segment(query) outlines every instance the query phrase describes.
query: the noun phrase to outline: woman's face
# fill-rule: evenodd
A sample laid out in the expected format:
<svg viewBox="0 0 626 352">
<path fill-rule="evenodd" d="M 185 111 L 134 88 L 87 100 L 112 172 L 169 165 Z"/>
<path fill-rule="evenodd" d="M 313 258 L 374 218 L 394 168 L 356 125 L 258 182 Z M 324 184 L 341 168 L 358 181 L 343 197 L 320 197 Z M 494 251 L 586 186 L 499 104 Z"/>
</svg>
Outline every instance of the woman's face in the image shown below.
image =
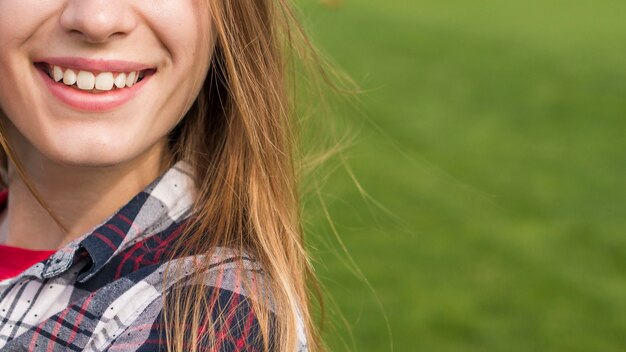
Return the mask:
<svg viewBox="0 0 626 352">
<path fill-rule="evenodd" d="M 203 1 L 188 0 L 0 0 L 0 108 L 11 123 L 5 123 L 11 141 L 26 158 L 37 155 L 57 163 L 78 166 L 104 166 L 128 162 L 164 143 L 167 135 L 192 104 L 206 76 L 214 45 L 210 14 Z"/>
</svg>

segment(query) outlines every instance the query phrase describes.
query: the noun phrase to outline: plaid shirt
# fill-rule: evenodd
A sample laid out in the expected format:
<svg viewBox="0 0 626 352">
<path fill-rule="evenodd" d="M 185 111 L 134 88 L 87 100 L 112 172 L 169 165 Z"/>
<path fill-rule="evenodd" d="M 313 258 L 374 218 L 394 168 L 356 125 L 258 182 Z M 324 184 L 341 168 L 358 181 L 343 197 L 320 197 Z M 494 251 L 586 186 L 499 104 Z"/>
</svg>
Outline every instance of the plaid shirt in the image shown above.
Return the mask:
<svg viewBox="0 0 626 352">
<path fill-rule="evenodd" d="M 0 282 L 0 351 L 163 351 L 165 339 L 163 328 L 163 272 L 166 265 L 165 257 L 190 214 L 194 191 L 194 185 L 184 163 L 179 162 L 140 193 L 102 224 L 60 249 L 48 259 L 34 265 L 18 276 Z M 219 248 L 210 259 L 210 268 L 205 280 L 210 295 L 214 299 L 210 313 L 214 320 L 216 342 L 214 346 L 199 346 L 199 350 L 222 351 L 262 351 L 260 328 L 241 283 L 241 275 L 262 275 L 262 271 L 250 258 L 240 257 L 224 248 Z M 166 290 L 174 284 L 184 284 L 186 276 L 182 273 L 192 273 L 193 258 L 176 258 L 176 264 L 182 265 L 181 277 L 168 278 L 165 284 Z M 298 351 L 307 351 L 301 323 L 297 330 L 301 341 Z M 244 274 L 238 267 L 244 262 Z"/>
</svg>

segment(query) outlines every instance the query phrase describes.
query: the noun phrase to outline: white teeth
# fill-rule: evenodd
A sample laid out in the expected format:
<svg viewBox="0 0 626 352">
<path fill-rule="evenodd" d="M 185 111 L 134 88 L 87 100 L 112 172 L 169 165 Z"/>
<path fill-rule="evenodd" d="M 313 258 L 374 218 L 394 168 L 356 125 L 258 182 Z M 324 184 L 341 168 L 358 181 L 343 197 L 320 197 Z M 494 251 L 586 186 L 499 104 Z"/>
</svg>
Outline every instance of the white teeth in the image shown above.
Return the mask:
<svg viewBox="0 0 626 352">
<path fill-rule="evenodd" d="M 106 91 L 108 91 L 112 89 L 114 84 L 114 80 L 113 75 L 111 72 L 103 72 L 98 75 L 95 79 L 95 88 L 99 90 Z"/>
<path fill-rule="evenodd" d="M 63 79 L 63 83 L 67 85 L 72 85 L 76 83 L 77 82 L 77 78 L 76 74 L 73 70 L 69 69 L 67 69 L 64 74 Z"/>
<path fill-rule="evenodd" d="M 136 80 L 136 72 L 130 72 L 126 79 L 126 84 L 128 87 L 132 87 L 135 84 Z"/>
<path fill-rule="evenodd" d="M 57 82 L 63 80 L 64 76 L 63 70 L 59 67 L 58 66 L 54 66 L 53 69 L 53 79 Z"/>
<path fill-rule="evenodd" d="M 48 71 L 49 76 L 56 82 L 62 82 L 66 85 L 70 86 L 75 85 L 82 90 L 92 90 L 109 91 L 115 88 L 120 89 L 134 86 L 139 79 L 143 78 L 144 71 L 124 73 L 102 72 L 96 75 L 88 71 L 77 71 L 70 69 L 66 69 L 52 64 Z"/>
<path fill-rule="evenodd" d="M 95 77 L 93 73 L 86 71 L 79 71 L 77 78 L 77 82 L 76 83 L 79 89 L 84 90 L 93 90 L 95 86 Z"/>
<path fill-rule="evenodd" d="M 115 79 L 114 83 L 117 88 L 124 88 L 126 85 L 126 74 L 124 73 L 120 73 Z"/>
</svg>

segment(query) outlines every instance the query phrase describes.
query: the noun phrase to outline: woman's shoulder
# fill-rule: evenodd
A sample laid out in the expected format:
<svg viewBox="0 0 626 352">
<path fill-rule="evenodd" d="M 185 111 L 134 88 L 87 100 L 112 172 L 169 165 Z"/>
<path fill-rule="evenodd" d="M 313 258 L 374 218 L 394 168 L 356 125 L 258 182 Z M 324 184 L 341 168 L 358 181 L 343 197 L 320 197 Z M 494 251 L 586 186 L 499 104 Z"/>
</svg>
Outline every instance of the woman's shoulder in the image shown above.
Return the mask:
<svg viewBox="0 0 626 352">
<path fill-rule="evenodd" d="M 210 350 L 224 351 L 263 350 L 259 344 L 262 340 L 261 325 L 253 307 L 256 294 L 248 282 L 254 282 L 253 287 L 261 287 L 265 280 L 263 272 L 257 263 L 248 256 L 228 248 L 216 248 L 211 254 L 190 256 L 167 260 L 133 271 L 120 277 L 96 292 L 92 300 L 98 299 L 104 305 L 101 316 L 85 346 L 88 350 L 161 351 L 167 339 L 165 328 L 168 314 L 177 303 L 189 303 L 188 308 L 195 307 L 200 317 L 201 329 L 210 330 L 215 333 L 210 346 L 221 346 Z M 104 291 L 118 290 L 115 298 L 106 303 Z M 210 326 L 202 326 L 202 322 L 209 322 Z"/>
<path fill-rule="evenodd" d="M 164 262 L 159 271 L 145 278 L 144 290 L 150 291 L 162 283 L 161 299 L 154 299 L 139 312 L 136 318 L 117 334 L 117 338 L 111 342 L 111 349 L 123 346 L 138 346 L 131 350 L 142 351 L 161 347 L 166 340 L 166 332 L 163 327 L 176 322 L 171 319 L 176 319 L 172 312 L 184 310 L 198 316 L 197 343 L 199 350 L 234 351 L 263 350 L 264 335 L 261 321 L 254 307 L 259 304 L 266 309 L 269 321 L 265 335 L 272 341 L 274 313 L 272 305 L 271 293 L 261 266 L 250 256 L 237 250 L 219 247 L 209 254 L 184 257 Z M 186 336 L 189 341 L 193 341 L 194 336 Z M 166 320 L 169 312 L 170 321 Z M 138 297 L 146 295 L 139 293 Z"/>
</svg>

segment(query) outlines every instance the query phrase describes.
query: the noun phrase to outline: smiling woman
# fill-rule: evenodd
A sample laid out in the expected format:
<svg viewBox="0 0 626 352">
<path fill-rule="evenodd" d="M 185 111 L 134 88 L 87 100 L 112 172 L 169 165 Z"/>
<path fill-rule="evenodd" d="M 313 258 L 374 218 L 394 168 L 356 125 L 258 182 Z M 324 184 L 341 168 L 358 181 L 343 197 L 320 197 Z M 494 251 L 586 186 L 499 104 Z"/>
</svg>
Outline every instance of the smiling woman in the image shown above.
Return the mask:
<svg viewBox="0 0 626 352">
<path fill-rule="evenodd" d="M 259 350 L 302 351 L 319 349 L 310 317 L 306 285 L 311 272 L 301 238 L 292 158 L 289 96 L 285 86 L 283 40 L 301 33 L 285 1 L 193 0 L 0 0 L 0 132 L 5 190 L 0 196 L 0 349 L 5 350 L 242 351 Z"/>
</svg>

